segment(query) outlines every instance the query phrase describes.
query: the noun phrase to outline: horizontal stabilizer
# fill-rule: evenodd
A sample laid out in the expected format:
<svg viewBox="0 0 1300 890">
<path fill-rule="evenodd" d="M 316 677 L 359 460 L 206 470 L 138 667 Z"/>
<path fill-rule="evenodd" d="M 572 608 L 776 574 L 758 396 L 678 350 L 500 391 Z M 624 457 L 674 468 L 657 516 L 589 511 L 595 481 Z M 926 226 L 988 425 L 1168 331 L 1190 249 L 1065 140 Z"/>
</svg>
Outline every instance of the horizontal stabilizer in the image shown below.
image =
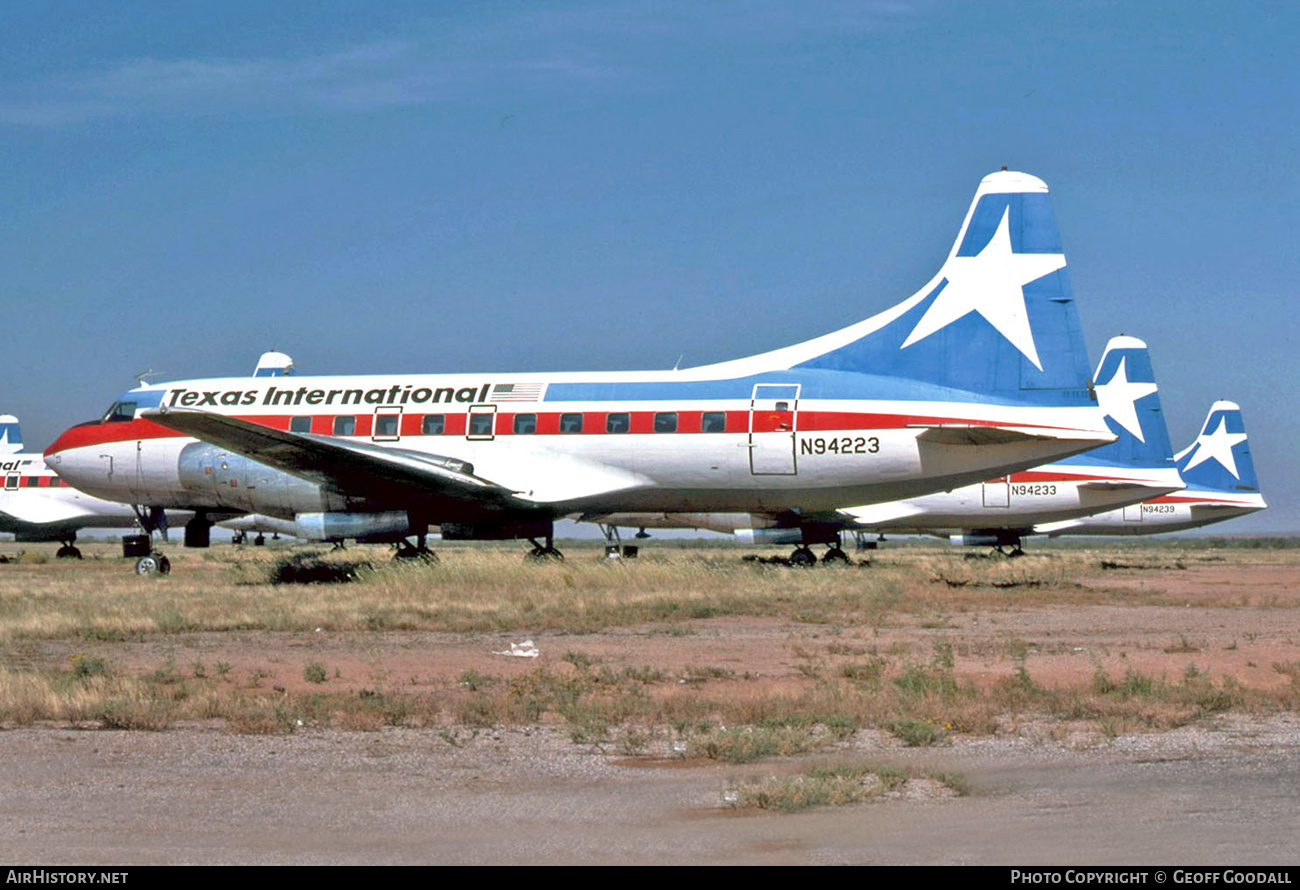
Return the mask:
<svg viewBox="0 0 1300 890">
<path fill-rule="evenodd" d="M 869 528 L 875 525 L 907 518 L 924 512 L 924 508 L 905 501 L 891 502 L 850 508 L 838 511 L 840 515 L 847 517 L 857 526 Z"/>
<path fill-rule="evenodd" d="M 941 424 L 939 425 L 909 425 L 909 429 L 923 429 L 916 439 L 920 442 L 947 445 L 982 445 L 1003 444 L 1021 441 L 1040 441 L 1065 438 L 1071 438 L 1069 434 L 1054 430 L 1052 435 L 1039 431 L 1035 431 L 1021 427 L 1006 427 L 970 424 Z M 1088 431 L 1088 436 L 1093 439 L 1098 434 Z"/>
<path fill-rule="evenodd" d="M 1077 528 L 1085 525 L 1085 519 L 1074 519 L 1037 524 L 1033 528 L 1033 534 L 1058 535 L 1064 533 L 1071 529 Z"/>
</svg>

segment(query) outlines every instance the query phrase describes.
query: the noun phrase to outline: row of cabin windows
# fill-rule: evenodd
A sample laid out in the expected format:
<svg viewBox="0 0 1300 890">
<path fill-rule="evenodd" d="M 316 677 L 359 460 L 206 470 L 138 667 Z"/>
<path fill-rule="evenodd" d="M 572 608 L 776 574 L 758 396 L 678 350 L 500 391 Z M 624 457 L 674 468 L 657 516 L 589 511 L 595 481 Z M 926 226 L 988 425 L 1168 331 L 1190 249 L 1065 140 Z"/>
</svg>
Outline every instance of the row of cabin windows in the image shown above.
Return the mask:
<svg viewBox="0 0 1300 890">
<path fill-rule="evenodd" d="M 17 474 L 6 475 L 4 486 L 5 490 L 16 490 L 20 487 L 61 487 L 65 485 L 64 481 L 59 477 L 21 476 Z M 46 480 L 43 486 L 41 479 Z"/>
<path fill-rule="evenodd" d="M 400 415 L 394 414 L 375 415 L 374 437 L 397 437 L 399 433 Z M 495 414 L 479 413 L 469 415 L 468 432 L 470 436 L 492 436 Z M 630 414 L 625 412 L 606 414 L 605 432 L 612 434 L 629 433 L 631 425 Z M 701 428 L 703 433 L 721 433 L 726 431 L 726 412 L 703 412 Z M 659 412 L 654 415 L 653 427 L 654 433 L 675 433 L 678 429 L 678 416 L 676 412 Z M 580 413 L 567 413 L 560 416 L 559 431 L 563 434 L 577 434 L 584 432 L 584 415 Z M 537 430 L 537 414 L 515 414 L 513 421 L 513 433 L 519 435 L 535 434 Z M 421 431 L 423 435 L 442 435 L 446 431 L 445 415 L 433 414 L 423 416 Z M 355 436 L 356 416 L 337 416 L 333 422 L 333 436 Z M 290 432 L 310 434 L 312 418 L 299 415 L 290 419 Z"/>
</svg>

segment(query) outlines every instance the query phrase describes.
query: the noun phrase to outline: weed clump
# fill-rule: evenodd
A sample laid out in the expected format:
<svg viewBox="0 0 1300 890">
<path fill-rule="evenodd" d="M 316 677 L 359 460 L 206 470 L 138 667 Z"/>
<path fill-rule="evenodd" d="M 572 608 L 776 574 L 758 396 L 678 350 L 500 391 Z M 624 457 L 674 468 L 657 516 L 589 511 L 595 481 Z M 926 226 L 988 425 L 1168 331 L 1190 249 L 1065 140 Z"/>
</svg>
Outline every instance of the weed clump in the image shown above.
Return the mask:
<svg viewBox="0 0 1300 890">
<path fill-rule="evenodd" d="M 326 560 L 317 555 L 305 554 L 297 554 L 281 559 L 271 567 L 271 584 L 325 584 L 354 582 L 367 570 L 372 569 L 373 565 L 368 562 L 338 562 Z"/>
</svg>

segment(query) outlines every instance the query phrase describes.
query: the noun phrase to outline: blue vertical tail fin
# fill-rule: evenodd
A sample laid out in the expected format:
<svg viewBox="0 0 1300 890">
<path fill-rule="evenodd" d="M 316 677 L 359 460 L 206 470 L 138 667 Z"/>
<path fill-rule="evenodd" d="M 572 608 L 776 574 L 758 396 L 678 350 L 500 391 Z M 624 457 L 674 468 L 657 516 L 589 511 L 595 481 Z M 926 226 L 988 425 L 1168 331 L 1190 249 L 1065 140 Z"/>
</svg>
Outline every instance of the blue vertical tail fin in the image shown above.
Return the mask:
<svg viewBox="0 0 1300 890">
<path fill-rule="evenodd" d="M 1118 437 L 1115 442 L 1079 456 L 1078 460 L 1095 461 L 1100 460 L 1125 466 L 1149 468 L 1174 467 L 1173 452 L 1147 345 L 1140 339 L 1118 335 L 1109 341 L 1097 369 L 1095 390 L 1108 427 Z"/>
<path fill-rule="evenodd" d="M 1259 492 L 1259 485 L 1240 408 L 1236 403 L 1220 400 L 1212 405 L 1200 433 L 1194 443 L 1176 456 L 1176 462 L 1185 484 L 1199 488 L 1235 492 Z"/>
<path fill-rule="evenodd" d="M 870 319 L 812 340 L 754 358 L 785 367 L 844 371 L 906 379 L 972 393 L 978 398 L 1001 398 L 1044 405 L 1082 406 L 1092 402 L 1088 389 L 1090 367 L 1058 229 L 1045 182 L 1027 174 L 1004 171 L 983 178 L 955 242 L 939 273 L 911 298 Z"/>
<path fill-rule="evenodd" d="M 21 433 L 18 419 L 13 415 L 0 415 L 0 455 L 14 454 L 22 452 L 23 448 Z"/>
</svg>

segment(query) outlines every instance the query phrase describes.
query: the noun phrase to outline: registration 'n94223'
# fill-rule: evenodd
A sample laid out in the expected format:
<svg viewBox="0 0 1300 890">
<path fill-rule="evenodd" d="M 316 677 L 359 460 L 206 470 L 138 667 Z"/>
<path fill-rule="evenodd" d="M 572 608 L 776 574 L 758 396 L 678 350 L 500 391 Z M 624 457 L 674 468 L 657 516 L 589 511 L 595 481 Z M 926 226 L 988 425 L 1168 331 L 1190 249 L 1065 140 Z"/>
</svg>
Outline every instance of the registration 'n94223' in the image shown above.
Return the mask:
<svg viewBox="0 0 1300 890">
<path fill-rule="evenodd" d="M 879 452 L 880 444 L 878 437 L 850 436 L 838 437 L 800 437 L 800 455 L 845 454 L 875 454 Z"/>
</svg>

